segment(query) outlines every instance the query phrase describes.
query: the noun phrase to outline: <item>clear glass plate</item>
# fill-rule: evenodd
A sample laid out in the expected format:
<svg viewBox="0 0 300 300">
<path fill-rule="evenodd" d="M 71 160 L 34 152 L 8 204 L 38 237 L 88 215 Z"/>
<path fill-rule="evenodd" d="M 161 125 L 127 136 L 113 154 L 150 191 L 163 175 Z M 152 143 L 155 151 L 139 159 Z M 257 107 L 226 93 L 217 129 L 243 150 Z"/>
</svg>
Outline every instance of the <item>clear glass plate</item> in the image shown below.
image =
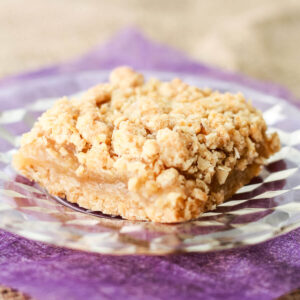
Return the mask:
<svg viewBox="0 0 300 300">
<path fill-rule="evenodd" d="M 210 87 L 221 91 L 242 92 L 262 111 L 271 131 L 278 130 L 282 144 L 282 150 L 271 158 L 259 176 L 248 185 L 242 188 L 227 202 L 221 205 L 214 211 L 205 213 L 197 220 L 180 224 L 158 224 L 147 222 L 128 221 L 88 211 L 60 199 L 54 199 L 37 185 L 16 174 L 10 166 L 12 156 L 19 144 L 21 134 L 29 130 L 36 118 L 52 104 L 58 96 L 73 94 L 99 82 L 106 81 L 108 77 L 108 72 L 87 72 L 76 74 L 52 77 L 28 81 L 0 89 L 0 228 L 10 231 L 27 238 L 56 245 L 94 252 L 114 254 L 161 254 L 179 252 L 199 252 L 233 248 L 238 246 L 255 244 L 278 236 L 298 227 L 300 222 L 300 111 L 284 100 L 262 93 L 241 85 L 209 78 L 160 72 L 143 72 L 148 77 L 156 77 L 165 81 L 179 76 L 187 82 L 200 87 Z"/>
</svg>

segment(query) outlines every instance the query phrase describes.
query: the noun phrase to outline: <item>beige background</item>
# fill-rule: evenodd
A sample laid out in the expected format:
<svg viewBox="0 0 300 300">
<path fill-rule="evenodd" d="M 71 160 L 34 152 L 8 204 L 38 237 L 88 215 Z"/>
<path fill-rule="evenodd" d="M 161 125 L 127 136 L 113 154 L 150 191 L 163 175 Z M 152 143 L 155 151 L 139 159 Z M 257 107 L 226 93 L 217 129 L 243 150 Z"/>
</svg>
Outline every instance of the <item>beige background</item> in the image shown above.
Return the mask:
<svg viewBox="0 0 300 300">
<path fill-rule="evenodd" d="M 83 53 L 98 43 L 104 42 L 113 34 L 125 26 L 134 25 L 140 28 L 151 38 L 178 48 L 184 51 L 194 58 L 230 70 L 240 71 L 253 77 L 279 83 L 288 87 L 300 98 L 300 0 L 294 0 L 112 0 L 106 1 L 94 0 L 0 0 L 0 77 L 18 72 L 35 68 L 74 57 Z"/>
</svg>

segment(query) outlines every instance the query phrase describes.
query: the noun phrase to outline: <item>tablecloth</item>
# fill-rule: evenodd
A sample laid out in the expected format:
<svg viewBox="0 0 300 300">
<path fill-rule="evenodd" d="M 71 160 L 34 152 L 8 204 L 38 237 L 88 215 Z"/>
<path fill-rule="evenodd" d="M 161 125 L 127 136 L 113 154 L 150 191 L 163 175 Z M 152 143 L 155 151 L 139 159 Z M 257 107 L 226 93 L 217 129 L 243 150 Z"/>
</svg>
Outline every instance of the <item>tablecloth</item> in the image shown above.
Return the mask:
<svg viewBox="0 0 300 300">
<path fill-rule="evenodd" d="M 37 299 L 49 300 L 72 299 L 76 300 L 85 299 L 208 299 L 273 299 L 300 286 L 300 228 L 286 235 L 258 245 L 249 247 L 210 253 L 161 256 L 115 256 L 94 254 L 56 247 L 22 238 L 0 230 L 0 283 L 22 291 Z M 170 71 L 210 76 L 244 84 L 280 97 L 293 101 L 288 91 L 276 85 L 256 81 L 237 74 L 228 73 L 191 60 L 182 53 L 168 47 L 154 43 L 148 40 L 139 32 L 131 28 L 123 31 L 109 41 L 106 45 L 98 47 L 79 59 L 32 72 L 10 77 L 0 81 L 0 88 L 8 85 L 44 77 L 90 70 L 107 69 L 126 64 L 138 69 Z"/>
</svg>

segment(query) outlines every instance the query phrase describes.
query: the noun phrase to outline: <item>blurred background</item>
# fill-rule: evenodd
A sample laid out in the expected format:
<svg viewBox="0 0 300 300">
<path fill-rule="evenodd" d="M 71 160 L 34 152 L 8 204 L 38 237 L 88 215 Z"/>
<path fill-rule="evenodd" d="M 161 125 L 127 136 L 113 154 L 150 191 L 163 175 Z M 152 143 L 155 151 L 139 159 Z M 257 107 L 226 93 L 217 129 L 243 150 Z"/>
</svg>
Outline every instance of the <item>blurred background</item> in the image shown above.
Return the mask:
<svg viewBox="0 0 300 300">
<path fill-rule="evenodd" d="M 84 53 L 94 46 L 103 43 L 119 30 L 129 26 L 135 26 L 155 41 L 175 47 L 197 60 L 232 71 L 238 71 L 255 78 L 278 83 L 287 87 L 298 97 L 300 97 L 300 0 L 144 0 L 53 0 L 49 1 L 35 0 L 0 0 L 0 78 L 25 70 L 31 70 L 72 58 Z"/>
</svg>

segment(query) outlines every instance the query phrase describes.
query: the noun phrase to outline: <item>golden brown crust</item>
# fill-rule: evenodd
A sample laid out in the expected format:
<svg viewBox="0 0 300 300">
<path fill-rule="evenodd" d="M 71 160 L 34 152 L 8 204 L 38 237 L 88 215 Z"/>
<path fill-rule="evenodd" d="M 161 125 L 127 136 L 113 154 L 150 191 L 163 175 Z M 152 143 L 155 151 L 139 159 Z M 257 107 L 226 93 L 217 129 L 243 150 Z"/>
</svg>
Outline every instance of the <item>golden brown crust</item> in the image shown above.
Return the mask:
<svg viewBox="0 0 300 300">
<path fill-rule="evenodd" d="M 88 91 L 79 99 L 68 100 L 64 98 L 56 102 L 54 106 L 41 116 L 31 131 L 23 136 L 21 149 L 15 157 L 15 167 L 24 175 L 40 182 L 54 194 L 65 195 L 68 199 L 85 207 L 120 215 L 132 219 L 146 219 L 159 222 L 174 222 L 187 220 L 197 217 L 212 204 L 217 196 L 219 204 L 224 201 L 223 187 L 229 184 L 230 174 L 246 171 L 249 166 L 260 166 L 266 158 L 279 149 L 280 145 L 278 135 L 266 136 L 267 127 L 261 113 L 248 103 L 242 95 L 223 94 L 190 86 L 178 79 L 163 83 L 153 78 L 145 83 L 142 75 L 125 66 L 111 72 L 110 83 L 101 84 Z M 83 196 L 76 196 L 82 186 L 76 189 L 76 193 L 72 193 L 74 183 L 82 185 L 92 178 L 98 178 L 99 182 L 122 183 L 121 200 L 108 195 L 100 201 L 95 193 L 92 199 L 82 200 Z M 59 183 L 60 178 L 53 184 L 55 180 L 35 166 L 36 162 L 28 163 L 28 159 L 35 159 L 40 160 L 42 156 L 48 161 L 56 161 L 69 171 L 70 182 Z M 247 179 L 232 186 L 230 194 L 257 174 L 257 170 L 247 175 Z M 126 203 L 126 196 L 129 202 L 119 210 L 117 201 Z M 130 214 L 123 212 L 127 209 L 134 212 Z M 51 167 L 46 165 L 47 173 Z M 135 206 L 139 208 L 134 215 Z M 218 185 L 218 190 L 212 189 Z M 60 171 L 54 173 L 59 176 Z"/>
</svg>

